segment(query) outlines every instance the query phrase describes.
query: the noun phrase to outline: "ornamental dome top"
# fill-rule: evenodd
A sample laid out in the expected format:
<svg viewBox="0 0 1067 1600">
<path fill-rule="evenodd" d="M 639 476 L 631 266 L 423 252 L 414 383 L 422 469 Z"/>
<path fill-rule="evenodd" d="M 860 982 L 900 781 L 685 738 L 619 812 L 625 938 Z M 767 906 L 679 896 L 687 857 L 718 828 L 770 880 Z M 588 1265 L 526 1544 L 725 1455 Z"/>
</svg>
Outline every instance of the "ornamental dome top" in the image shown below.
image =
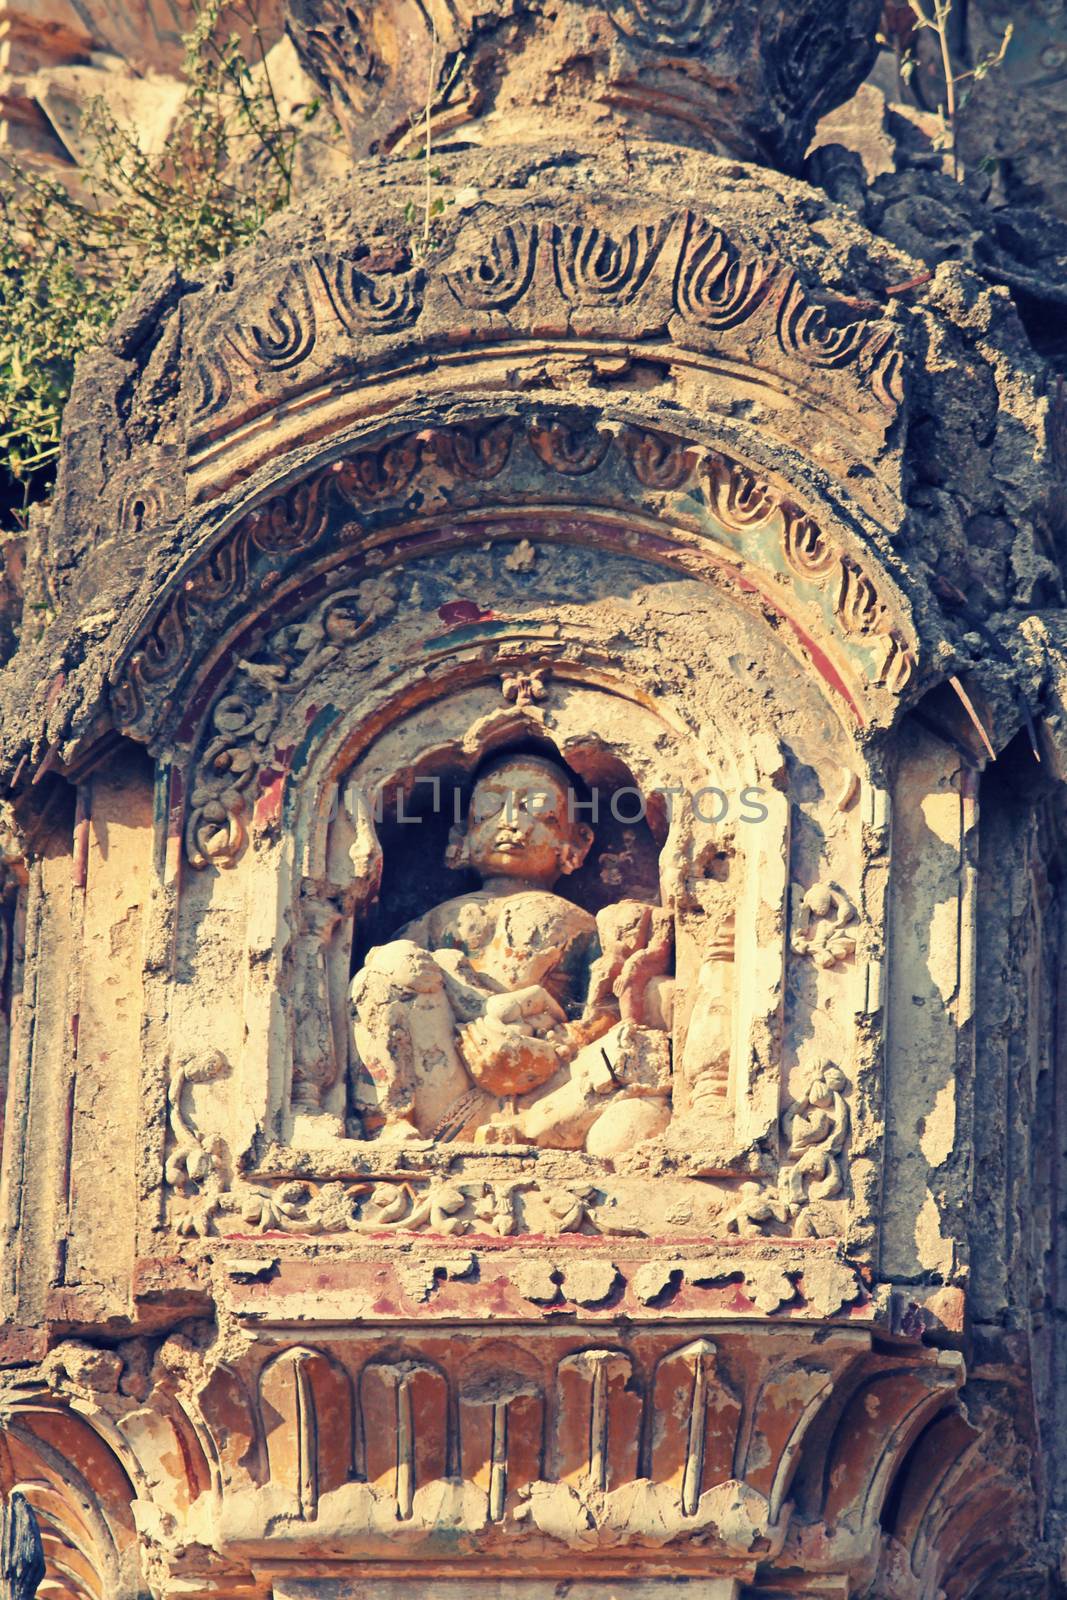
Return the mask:
<svg viewBox="0 0 1067 1600">
<path fill-rule="evenodd" d="M 323 89 L 357 156 L 420 151 L 429 120 L 432 144 L 535 143 L 548 132 L 618 136 L 623 131 L 791 170 L 802 160 L 817 119 L 852 94 L 872 64 L 880 0 L 503 0 L 484 10 L 472 0 L 290 0 L 288 27 L 305 68 Z"/>
</svg>

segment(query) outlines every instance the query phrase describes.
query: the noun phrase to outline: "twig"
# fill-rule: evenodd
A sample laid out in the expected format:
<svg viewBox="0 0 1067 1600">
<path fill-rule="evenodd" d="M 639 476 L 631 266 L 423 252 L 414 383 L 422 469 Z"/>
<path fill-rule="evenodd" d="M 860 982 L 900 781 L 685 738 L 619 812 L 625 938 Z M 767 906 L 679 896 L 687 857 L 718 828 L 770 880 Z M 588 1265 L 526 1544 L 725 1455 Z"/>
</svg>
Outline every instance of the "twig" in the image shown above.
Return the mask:
<svg viewBox="0 0 1067 1600">
<path fill-rule="evenodd" d="M 898 295 L 919 287 L 932 280 L 934 276 L 933 271 L 928 270 L 900 283 L 887 287 L 885 291 L 887 296 Z"/>
<path fill-rule="evenodd" d="M 437 72 L 437 56 L 438 36 L 435 16 L 431 12 L 431 56 L 428 87 L 425 108 L 425 147 L 424 152 L 425 174 L 425 199 L 423 239 L 424 246 L 428 246 L 430 235 L 432 182 L 431 159 L 431 140 L 432 128 L 431 115 Z"/>
</svg>

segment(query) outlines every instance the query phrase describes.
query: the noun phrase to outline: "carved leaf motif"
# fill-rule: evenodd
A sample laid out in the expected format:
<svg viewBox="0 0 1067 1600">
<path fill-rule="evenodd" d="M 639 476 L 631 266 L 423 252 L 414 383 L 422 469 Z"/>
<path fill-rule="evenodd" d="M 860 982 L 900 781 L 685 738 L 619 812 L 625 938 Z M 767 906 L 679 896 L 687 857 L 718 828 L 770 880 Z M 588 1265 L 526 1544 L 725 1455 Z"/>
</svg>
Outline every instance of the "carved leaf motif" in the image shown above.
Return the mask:
<svg viewBox="0 0 1067 1600">
<path fill-rule="evenodd" d="M 482 310 L 507 310 L 525 294 L 532 280 L 538 240 L 537 226 L 518 223 L 507 226 L 491 236 L 485 252 L 474 265 L 456 269 L 444 275 L 444 281 L 454 299 L 464 308 Z"/>
<path fill-rule="evenodd" d="M 597 432 L 594 428 L 571 428 L 561 424 L 534 424 L 529 431 L 530 444 L 539 458 L 545 465 L 562 474 L 576 476 L 592 472 L 604 459 L 612 442 L 609 434 Z"/>
<path fill-rule="evenodd" d="M 625 34 L 648 46 L 665 45 L 675 49 L 688 50 L 702 44 L 710 48 L 712 42 L 707 37 L 715 22 L 715 8 L 710 0 L 615 0 L 610 11 L 613 22 Z"/>
<path fill-rule="evenodd" d="M 565 298 L 623 304 L 633 299 L 648 277 L 659 255 L 673 219 L 668 217 L 656 225 L 635 226 L 619 240 L 595 226 L 580 224 L 566 228 L 554 227 L 552 235 L 556 279 Z"/>
<path fill-rule="evenodd" d="M 889 410 L 895 410 L 903 400 L 903 358 L 892 332 L 887 332 L 880 338 L 870 340 L 861 357 L 862 364 L 867 367 L 869 384 L 877 400 Z"/>
<path fill-rule="evenodd" d="M 837 326 L 829 320 L 824 308 L 811 302 L 794 274 L 781 301 L 778 320 L 778 338 L 783 350 L 811 366 L 822 368 L 837 368 L 855 361 L 875 343 L 880 351 L 889 336 L 885 330 L 863 320 L 853 320 Z"/>
<path fill-rule="evenodd" d="M 192 572 L 183 585 L 183 603 L 186 616 L 209 615 L 213 608 L 223 603 L 242 588 L 247 576 L 247 530 L 240 526 L 237 531 L 211 551 L 206 561 Z"/>
<path fill-rule="evenodd" d="M 779 263 L 772 258 L 765 261 L 740 259 L 722 232 L 706 221 L 689 218 L 679 261 L 675 289 L 675 302 L 678 312 L 707 328 L 724 329 L 733 327 L 748 319 L 765 300 L 779 272 Z"/>
<path fill-rule="evenodd" d="M 279 553 L 294 550 L 314 541 L 323 529 L 327 507 L 327 475 L 319 474 L 296 485 L 285 493 L 274 497 L 253 513 L 250 522 L 250 538 L 258 548 L 267 553 Z"/>
<path fill-rule="evenodd" d="M 872 580 L 848 559 L 841 562 L 841 578 L 835 610 L 846 632 L 850 634 L 867 635 L 881 632 L 885 611 Z"/>
<path fill-rule="evenodd" d="M 662 491 L 672 491 L 682 488 L 692 477 L 696 463 L 696 452 L 674 437 L 642 429 L 628 428 L 620 435 L 620 444 L 638 481 L 645 487 Z"/>
<path fill-rule="evenodd" d="M 340 464 L 336 472 L 337 487 L 346 500 L 355 505 L 364 498 L 382 498 L 401 493 L 410 482 L 419 464 L 420 452 L 416 436 L 410 435 L 376 449 L 361 452 Z"/>
<path fill-rule="evenodd" d="M 502 471 L 508 462 L 514 437 L 514 428 L 511 420 L 506 419 L 481 427 L 473 426 L 435 429 L 424 438 L 425 457 L 455 475 L 481 481 L 492 479 Z"/>
<path fill-rule="evenodd" d="M 914 674 L 916 663 L 914 654 L 895 632 L 883 634 L 881 641 L 884 653 L 878 674 L 878 682 L 892 692 L 899 694 L 906 688 Z"/>
<path fill-rule="evenodd" d="M 175 598 L 167 607 L 154 626 L 143 638 L 136 658 L 139 674 L 143 682 L 156 683 L 170 676 L 184 657 L 187 637 L 179 601 Z"/>
<path fill-rule="evenodd" d="M 815 520 L 791 503 L 784 502 L 782 506 L 785 522 L 783 537 L 783 553 L 790 568 L 798 577 L 818 583 L 824 583 L 827 576 L 839 563 L 840 551 Z"/>
<path fill-rule="evenodd" d="M 227 365 L 220 351 L 216 349 L 196 355 L 194 368 L 195 376 L 194 417 L 196 421 L 206 420 L 224 409 L 232 396 L 232 379 Z"/>
<path fill-rule="evenodd" d="M 350 259 L 327 254 L 316 258 L 316 266 L 338 319 L 350 334 L 384 334 L 398 331 L 415 321 L 421 309 L 424 275 L 420 270 L 393 274 L 368 274 Z"/>
<path fill-rule="evenodd" d="M 335 592 L 320 602 L 308 620 L 282 626 L 271 636 L 262 658 L 242 659 L 236 686 L 216 700 L 211 717 L 212 732 L 196 761 L 191 780 L 185 851 L 193 867 L 234 864 L 247 842 L 248 789 L 269 763 L 274 731 L 285 697 L 298 691 L 347 648 L 358 642 L 396 608 L 396 583 L 389 573 L 366 578 L 353 589 Z M 306 1029 L 297 1063 L 308 1082 L 320 1068 L 327 1078 L 334 1069 L 328 1050 L 317 1053 L 312 1031 Z M 313 921 L 320 916 L 327 925 L 338 913 L 332 901 L 316 909 L 312 898 L 304 898 L 302 911 Z"/>
<path fill-rule="evenodd" d="M 119 728 L 127 729 L 136 725 L 144 712 L 144 701 L 139 672 L 134 664 L 137 658 L 133 657 L 126 671 L 110 688 L 110 702 L 114 720 Z"/>
<path fill-rule="evenodd" d="M 236 323 L 229 337 L 234 349 L 250 366 L 280 371 L 301 363 L 313 348 L 316 334 L 315 315 L 305 272 L 302 266 L 294 265 L 289 271 L 273 298 L 265 300 L 254 321 Z"/>
<path fill-rule="evenodd" d="M 202 753 L 190 795 L 186 835 L 187 856 L 194 867 L 202 868 L 210 864 L 231 866 L 243 849 L 247 836 L 245 791 L 258 770 L 261 753 L 258 736 L 262 712 L 235 693 L 223 696 L 215 706 L 212 719 L 216 733 Z"/>
<path fill-rule="evenodd" d="M 709 505 L 720 522 L 731 531 L 740 532 L 757 527 L 766 522 L 778 509 L 778 500 L 770 486 L 747 468 L 716 453 L 711 453 L 707 460 L 706 479 Z"/>
</svg>

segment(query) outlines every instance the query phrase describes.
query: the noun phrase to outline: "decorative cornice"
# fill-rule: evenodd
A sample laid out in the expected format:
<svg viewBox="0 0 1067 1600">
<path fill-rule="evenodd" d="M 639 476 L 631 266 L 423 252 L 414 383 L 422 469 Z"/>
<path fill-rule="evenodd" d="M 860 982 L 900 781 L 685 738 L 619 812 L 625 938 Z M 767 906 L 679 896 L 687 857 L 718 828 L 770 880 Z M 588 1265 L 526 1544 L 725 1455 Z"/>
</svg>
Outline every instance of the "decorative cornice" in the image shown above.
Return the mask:
<svg viewBox="0 0 1067 1600">
<path fill-rule="evenodd" d="M 434 496 L 456 512 L 484 501 L 484 486 L 494 482 L 503 505 L 550 503 L 562 491 L 589 507 L 648 492 L 651 508 L 670 513 L 669 495 L 707 519 L 707 534 L 755 576 L 763 569 L 767 596 L 793 590 L 790 612 L 817 636 L 824 632 L 852 656 L 871 693 L 894 700 L 908 689 L 916 668 L 916 646 L 909 622 L 885 584 L 834 532 L 752 468 L 693 441 L 638 427 L 610 430 L 572 413 L 522 423 L 510 417 L 398 436 L 328 465 L 255 509 L 174 584 L 163 608 L 131 649 L 111 688 L 112 712 L 123 728 L 141 738 L 158 738 L 173 721 L 172 708 L 193 697 L 203 651 L 216 652 L 221 634 L 261 608 L 265 575 L 280 561 L 303 560 L 324 541 L 336 546 L 336 517 L 357 516 L 341 524 L 340 537 L 369 550 L 367 517 L 409 523 L 411 502 L 432 509 Z M 243 665 L 213 679 L 219 685 L 191 787 L 186 846 L 193 866 L 232 863 L 243 849 L 253 778 L 269 765 L 274 729 L 285 702 L 304 682 L 325 640 L 309 635 L 295 657 L 289 650 L 267 684 L 241 684 Z M 393 606 L 384 603 L 381 548 L 350 597 L 333 652 L 384 622 Z M 658 539 L 655 559 L 664 560 L 669 524 Z M 687 571 L 696 552 L 690 543 L 681 554 Z M 531 467 L 542 472 L 542 487 L 530 480 Z M 330 590 L 317 587 L 316 604 Z"/>
</svg>

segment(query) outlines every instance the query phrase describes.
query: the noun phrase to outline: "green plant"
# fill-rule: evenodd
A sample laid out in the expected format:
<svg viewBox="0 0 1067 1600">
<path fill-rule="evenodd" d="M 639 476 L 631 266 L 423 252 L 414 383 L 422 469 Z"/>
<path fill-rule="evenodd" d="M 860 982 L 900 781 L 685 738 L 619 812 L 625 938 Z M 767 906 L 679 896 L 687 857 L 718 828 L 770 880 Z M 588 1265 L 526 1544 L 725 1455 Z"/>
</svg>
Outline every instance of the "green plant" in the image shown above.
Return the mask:
<svg viewBox="0 0 1067 1600">
<path fill-rule="evenodd" d="M 931 30 L 936 37 L 940 59 L 944 98 L 938 109 L 941 132 L 938 146 L 949 151 L 954 178 L 960 178 L 957 145 L 957 118 L 974 85 L 1002 63 L 1013 35 L 1013 24 L 1009 22 L 996 50 L 991 51 L 967 71 L 956 72 L 952 56 L 949 28 L 954 0 L 929 0 L 933 10 L 927 11 L 926 0 L 907 0 L 916 30 Z M 909 51 L 901 62 L 901 70 L 906 82 L 914 68 L 914 57 Z"/>
<path fill-rule="evenodd" d="M 22 508 L 47 492 L 58 451 L 61 422 L 78 354 L 98 342 L 150 267 L 172 264 L 188 274 L 250 240 L 291 197 L 295 151 L 319 108 L 312 103 L 299 127 L 283 117 L 271 79 L 255 0 L 201 0 L 193 27 L 185 39 L 185 97 L 164 153 L 147 155 L 132 129 L 121 124 L 102 99 L 90 104 L 82 121 L 90 152 L 76 194 L 30 167 L 0 163 L 0 446 L 9 483 L 21 491 Z"/>
</svg>

